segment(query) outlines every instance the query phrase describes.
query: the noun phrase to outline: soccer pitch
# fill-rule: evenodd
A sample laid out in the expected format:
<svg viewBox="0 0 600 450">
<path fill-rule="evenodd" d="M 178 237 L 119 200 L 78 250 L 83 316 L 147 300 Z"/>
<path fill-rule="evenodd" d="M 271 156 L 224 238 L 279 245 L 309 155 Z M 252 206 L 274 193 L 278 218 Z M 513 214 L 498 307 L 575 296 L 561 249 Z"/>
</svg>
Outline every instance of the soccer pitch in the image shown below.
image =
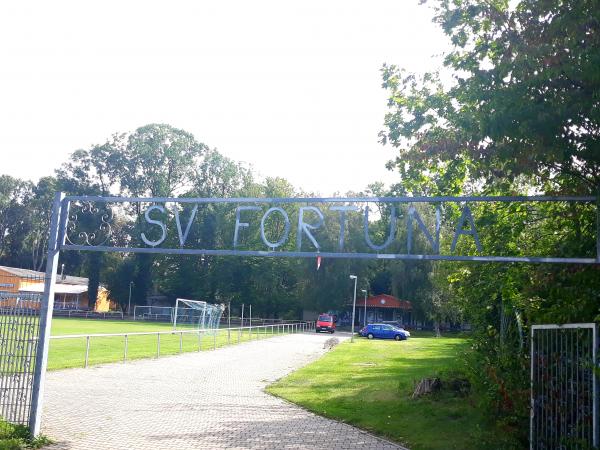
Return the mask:
<svg viewBox="0 0 600 450">
<path fill-rule="evenodd" d="M 177 354 L 181 352 L 193 352 L 210 350 L 230 344 L 269 337 L 283 333 L 282 328 L 261 328 L 253 327 L 251 337 L 248 329 L 244 329 L 242 334 L 235 328 L 229 334 L 227 329 L 219 329 L 215 334 L 211 332 L 201 333 L 178 333 L 184 330 L 193 330 L 194 326 L 180 326 L 175 334 L 160 334 L 160 356 Z M 152 332 L 171 332 L 173 324 L 137 321 L 64 318 L 53 318 L 51 336 Z M 48 362 L 48 369 L 53 370 L 77 367 L 84 367 L 87 344 L 86 337 L 65 339 L 51 339 Z M 112 337 L 91 337 L 89 342 L 88 365 L 117 362 L 124 360 L 125 350 L 125 338 L 121 336 Z M 158 336 L 154 335 L 128 335 L 127 340 L 127 360 L 158 357 Z"/>
</svg>

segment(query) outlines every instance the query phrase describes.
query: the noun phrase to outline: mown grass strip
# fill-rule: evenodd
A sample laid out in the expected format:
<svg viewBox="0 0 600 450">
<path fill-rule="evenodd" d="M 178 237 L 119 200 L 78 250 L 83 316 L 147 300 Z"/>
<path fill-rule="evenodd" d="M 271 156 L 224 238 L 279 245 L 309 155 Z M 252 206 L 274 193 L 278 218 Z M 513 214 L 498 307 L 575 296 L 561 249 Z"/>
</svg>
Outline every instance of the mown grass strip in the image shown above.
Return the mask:
<svg viewBox="0 0 600 450">
<path fill-rule="evenodd" d="M 416 382 L 425 377 L 440 376 L 443 381 L 462 376 L 464 356 L 469 350 L 469 342 L 467 338 L 455 337 L 436 338 L 422 335 L 400 342 L 385 340 L 368 340 L 360 338 L 353 343 L 346 342 L 336 347 L 319 360 L 282 379 L 267 388 L 268 392 L 298 404 L 316 413 L 351 424 L 400 443 L 414 450 L 481 449 L 481 435 L 495 430 L 487 429 L 487 423 L 471 394 L 466 394 L 447 389 L 412 400 L 411 396 Z"/>
</svg>

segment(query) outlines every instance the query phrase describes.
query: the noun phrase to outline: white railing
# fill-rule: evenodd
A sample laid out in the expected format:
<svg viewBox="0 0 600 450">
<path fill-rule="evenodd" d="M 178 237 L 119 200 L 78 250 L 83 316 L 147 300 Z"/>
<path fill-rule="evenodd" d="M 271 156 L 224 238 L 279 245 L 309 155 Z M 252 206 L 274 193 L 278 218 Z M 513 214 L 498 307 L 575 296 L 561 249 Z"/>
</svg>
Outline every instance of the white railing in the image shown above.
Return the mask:
<svg viewBox="0 0 600 450">
<path fill-rule="evenodd" d="M 53 317 L 69 317 L 92 318 L 116 318 L 123 319 L 124 317 L 122 311 L 116 311 L 98 312 L 86 310 L 68 309 L 53 309 Z"/>
<path fill-rule="evenodd" d="M 244 337 L 248 340 L 270 337 L 286 334 L 310 331 L 314 326 L 314 322 L 295 322 L 270 325 L 253 326 L 212 330 L 177 330 L 167 331 L 145 332 L 114 333 L 104 334 L 86 334 L 50 336 L 50 340 L 81 339 L 85 339 L 85 355 L 83 367 L 89 367 L 90 343 L 92 338 L 97 339 L 112 337 L 124 337 L 123 357 L 122 361 L 127 362 L 128 353 L 129 337 L 134 336 L 156 336 L 156 358 L 160 357 L 161 351 L 161 336 L 168 335 L 175 336 L 179 335 L 179 353 L 183 353 L 183 335 L 195 334 L 198 335 L 197 351 L 202 351 L 202 340 L 203 336 L 213 336 L 213 344 L 212 348 L 216 350 L 217 346 L 217 334 L 227 335 L 226 341 L 221 341 L 219 346 L 238 344 L 244 341 Z"/>
</svg>

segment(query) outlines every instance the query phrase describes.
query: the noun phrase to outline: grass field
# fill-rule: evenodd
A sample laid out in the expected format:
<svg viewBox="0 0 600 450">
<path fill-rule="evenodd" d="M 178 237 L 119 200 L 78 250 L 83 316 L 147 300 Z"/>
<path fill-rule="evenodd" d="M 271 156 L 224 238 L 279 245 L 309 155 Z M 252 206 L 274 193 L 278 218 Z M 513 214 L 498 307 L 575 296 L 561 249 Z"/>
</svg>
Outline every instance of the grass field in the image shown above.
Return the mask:
<svg viewBox="0 0 600 450">
<path fill-rule="evenodd" d="M 423 335 L 401 342 L 386 340 L 367 340 L 363 338 L 341 344 L 316 362 L 282 379 L 269 387 L 268 392 L 298 404 L 316 413 L 352 424 L 408 446 L 411 450 L 501 448 L 495 445 L 495 431 L 490 429 L 471 394 L 443 387 L 441 391 L 414 400 L 410 398 L 417 380 L 438 375 L 442 378 L 442 386 L 450 386 L 449 380 L 460 381 L 464 354 L 469 351 L 469 339 L 457 337 L 436 338 Z M 483 438 L 491 440 L 491 445 L 485 444 Z"/>
<path fill-rule="evenodd" d="M 197 333 L 182 334 L 178 333 L 160 336 L 160 355 L 172 355 L 180 352 L 180 347 L 182 352 L 203 351 L 224 346 L 229 342 L 234 343 L 247 341 L 251 339 L 270 337 L 273 331 L 277 334 L 277 329 L 252 328 L 252 338 L 246 329 L 240 336 L 235 329 L 228 336 L 228 331 L 221 329 L 215 335 L 211 333 L 203 334 L 199 337 Z M 100 334 L 172 331 L 172 324 L 137 321 L 82 319 L 73 318 L 53 318 L 51 336 L 90 334 Z M 48 363 L 48 368 L 52 370 L 84 366 L 87 342 L 85 337 L 68 339 L 51 339 Z M 88 365 L 122 361 L 124 357 L 125 337 L 91 337 L 90 342 Z M 154 335 L 128 336 L 127 341 L 127 360 L 156 357 L 158 336 Z M 189 330 L 194 328 L 178 327 L 178 330 Z"/>
</svg>

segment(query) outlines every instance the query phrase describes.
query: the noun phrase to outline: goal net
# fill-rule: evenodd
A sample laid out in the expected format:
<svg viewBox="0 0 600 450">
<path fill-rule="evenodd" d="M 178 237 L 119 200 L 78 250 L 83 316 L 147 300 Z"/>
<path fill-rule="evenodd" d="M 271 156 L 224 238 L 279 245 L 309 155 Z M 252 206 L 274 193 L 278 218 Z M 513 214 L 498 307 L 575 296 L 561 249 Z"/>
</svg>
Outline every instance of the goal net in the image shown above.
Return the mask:
<svg viewBox="0 0 600 450">
<path fill-rule="evenodd" d="M 203 330 L 216 330 L 219 326 L 220 321 L 224 308 L 222 304 L 210 304 L 204 301 L 184 299 L 178 298 L 173 313 L 173 328 L 176 329 L 177 325 L 187 324 Z"/>
</svg>

